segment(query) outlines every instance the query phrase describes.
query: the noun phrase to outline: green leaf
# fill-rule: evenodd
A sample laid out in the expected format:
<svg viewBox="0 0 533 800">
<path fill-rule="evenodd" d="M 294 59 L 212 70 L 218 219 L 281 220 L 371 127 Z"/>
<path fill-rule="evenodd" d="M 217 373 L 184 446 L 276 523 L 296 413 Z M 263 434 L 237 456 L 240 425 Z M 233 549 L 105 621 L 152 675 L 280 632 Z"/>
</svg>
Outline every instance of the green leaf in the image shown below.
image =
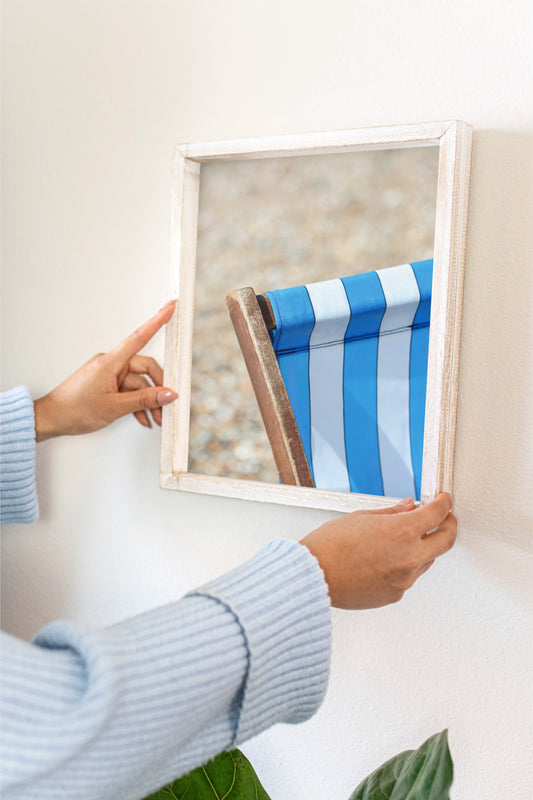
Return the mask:
<svg viewBox="0 0 533 800">
<path fill-rule="evenodd" d="M 171 783 L 149 796 L 146 800 L 270 800 L 248 759 L 238 749 L 230 752 L 223 752 L 205 765 L 194 770 L 190 773 Z"/>
<path fill-rule="evenodd" d="M 417 750 L 403 752 L 386 762 L 362 782 L 351 795 L 350 800 L 449 800 L 449 791 L 453 778 L 453 764 L 448 746 L 447 729 L 431 737 Z"/>
</svg>

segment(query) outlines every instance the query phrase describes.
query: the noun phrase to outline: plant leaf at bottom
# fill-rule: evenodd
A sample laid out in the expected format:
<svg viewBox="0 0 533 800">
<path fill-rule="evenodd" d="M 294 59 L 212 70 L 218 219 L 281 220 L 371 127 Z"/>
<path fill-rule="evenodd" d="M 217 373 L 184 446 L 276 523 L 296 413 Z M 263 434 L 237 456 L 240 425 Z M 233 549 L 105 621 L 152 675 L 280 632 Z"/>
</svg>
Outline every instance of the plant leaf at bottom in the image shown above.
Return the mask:
<svg viewBox="0 0 533 800">
<path fill-rule="evenodd" d="M 223 752 L 205 765 L 198 768 L 165 786 L 144 800 L 271 800 L 259 780 L 251 764 L 241 751 L 234 750 L 229 752 Z"/>
<path fill-rule="evenodd" d="M 405 751 L 386 762 L 362 782 L 350 796 L 350 800 L 449 800 L 449 791 L 453 778 L 453 764 L 448 746 L 447 729 L 431 737 L 417 750 Z"/>
</svg>

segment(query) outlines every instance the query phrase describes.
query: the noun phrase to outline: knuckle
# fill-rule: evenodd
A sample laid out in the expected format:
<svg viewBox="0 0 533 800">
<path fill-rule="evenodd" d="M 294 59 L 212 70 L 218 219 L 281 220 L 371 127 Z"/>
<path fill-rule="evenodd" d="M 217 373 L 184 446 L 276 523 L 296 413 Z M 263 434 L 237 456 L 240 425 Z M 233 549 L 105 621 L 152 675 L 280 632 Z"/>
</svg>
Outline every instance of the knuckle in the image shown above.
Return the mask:
<svg viewBox="0 0 533 800">
<path fill-rule="evenodd" d="M 420 567 L 420 560 L 416 555 L 412 555 L 405 561 L 405 570 L 408 574 L 412 574 L 412 573 L 417 571 Z"/>
<path fill-rule="evenodd" d="M 436 553 L 436 557 L 441 556 L 451 550 L 454 544 L 456 539 L 455 535 L 447 535 L 442 541 Z"/>
<path fill-rule="evenodd" d="M 416 580 L 416 576 L 414 572 L 407 576 L 406 576 L 400 585 L 400 588 L 403 592 L 412 587 Z"/>
<path fill-rule="evenodd" d="M 140 398 L 141 404 L 144 409 L 150 409 L 152 404 L 151 400 L 152 400 L 151 394 L 152 394 L 149 388 L 145 387 L 141 392 Z"/>
<path fill-rule="evenodd" d="M 401 592 L 402 594 L 413 584 L 415 577 L 416 569 L 411 569 L 404 566 L 404 568 L 396 574 L 395 578 L 391 580 L 390 585 L 393 592 Z"/>
<path fill-rule="evenodd" d="M 445 535 L 443 539 L 443 546 L 445 552 L 453 547 L 457 537 L 457 528 L 455 524 L 451 525 L 447 525 L 445 531 L 442 531 Z"/>
<path fill-rule="evenodd" d="M 391 603 L 396 603 L 400 601 L 403 597 L 405 590 L 399 588 L 394 591 L 391 596 Z"/>
<path fill-rule="evenodd" d="M 446 543 L 446 551 L 450 550 L 453 546 L 455 544 L 456 538 L 456 532 L 452 532 L 448 537 Z"/>
</svg>

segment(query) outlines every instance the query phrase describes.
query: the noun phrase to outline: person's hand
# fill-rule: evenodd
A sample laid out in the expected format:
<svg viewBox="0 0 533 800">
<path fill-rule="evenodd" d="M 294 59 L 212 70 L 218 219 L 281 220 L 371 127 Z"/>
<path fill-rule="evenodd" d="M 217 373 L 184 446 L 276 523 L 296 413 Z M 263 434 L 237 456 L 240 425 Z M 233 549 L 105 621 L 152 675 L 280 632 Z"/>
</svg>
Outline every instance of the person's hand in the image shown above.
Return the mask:
<svg viewBox="0 0 533 800">
<path fill-rule="evenodd" d="M 433 563 L 436 558 L 450 549 L 455 542 L 457 527 L 456 519 L 451 513 L 452 497 L 444 492 L 424 506 L 415 508 L 412 498 L 402 501 L 393 507 L 374 511 L 357 511 L 326 523 L 302 539 L 300 543 L 306 546 L 317 559 L 325 575 L 332 605 L 339 608 L 358 609 L 378 607 L 399 601 L 404 593 Z"/>
<path fill-rule="evenodd" d="M 161 425 L 161 407 L 177 399 L 177 394 L 162 385 L 163 371 L 157 362 L 152 358 L 137 354 L 172 316 L 176 301 L 169 301 L 154 316 L 125 339 L 109 353 L 96 355 L 47 395 L 35 401 L 35 416 L 36 440 L 41 441 L 57 436 L 92 432 L 102 428 L 126 414 L 133 413 L 142 426 L 152 427 L 146 412 L 150 410 L 155 423 Z"/>
</svg>

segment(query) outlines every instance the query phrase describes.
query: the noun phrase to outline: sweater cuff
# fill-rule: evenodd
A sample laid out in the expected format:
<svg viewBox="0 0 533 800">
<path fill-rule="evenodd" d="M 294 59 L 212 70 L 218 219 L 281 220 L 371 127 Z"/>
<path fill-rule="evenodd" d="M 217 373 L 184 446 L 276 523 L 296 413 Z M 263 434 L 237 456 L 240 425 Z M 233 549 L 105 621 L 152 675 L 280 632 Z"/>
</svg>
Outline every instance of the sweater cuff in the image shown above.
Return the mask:
<svg viewBox="0 0 533 800">
<path fill-rule="evenodd" d="M 39 512 L 35 481 L 35 424 L 33 403 L 28 389 L 24 385 L 0 394 L 0 519 L 2 523 L 31 523 L 38 519 Z"/>
<path fill-rule="evenodd" d="M 194 592 L 215 598 L 232 611 L 242 628 L 248 652 L 248 671 L 241 693 L 240 710 L 234 745 L 250 738 L 277 722 L 300 723 L 312 716 L 320 706 L 327 688 L 331 647 L 330 606 L 326 582 L 317 561 L 306 547 L 295 542 L 281 539 L 269 543 L 252 559 L 236 569 Z"/>
</svg>

